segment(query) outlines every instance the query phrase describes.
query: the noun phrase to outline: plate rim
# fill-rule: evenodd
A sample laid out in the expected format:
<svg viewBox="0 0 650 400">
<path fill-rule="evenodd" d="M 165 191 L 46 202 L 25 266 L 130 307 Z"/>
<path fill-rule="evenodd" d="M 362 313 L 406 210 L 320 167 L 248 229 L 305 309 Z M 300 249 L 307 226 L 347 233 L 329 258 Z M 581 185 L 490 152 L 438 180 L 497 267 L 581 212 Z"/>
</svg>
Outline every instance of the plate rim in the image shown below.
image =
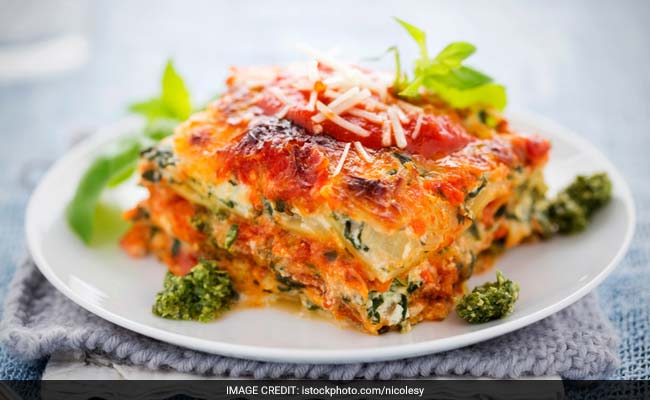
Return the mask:
<svg viewBox="0 0 650 400">
<path fill-rule="evenodd" d="M 629 249 L 636 226 L 636 210 L 632 193 L 623 175 L 613 163 L 590 142 L 573 131 L 543 116 L 527 111 L 517 109 L 505 113 L 509 120 L 522 122 L 536 127 L 540 130 L 553 132 L 595 158 L 606 167 L 616 185 L 625 206 L 627 228 L 621 245 L 612 259 L 596 276 L 570 295 L 538 311 L 482 329 L 454 336 L 413 343 L 401 344 L 378 348 L 336 350 L 304 349 L 244 345 L 187 336 L 128 319 L 85 300 L 75 292 L 59 278 L 47 261 L 37 242 L 36 201 L 41 198 L 47 182 L 66 164 L 84 155 L 111 137 L 125 136 L 127 131 L 136 127 L 140 120 L 136 118 L 127 118 L 99 129 L 97 133 L 83 140 L 60 157 L 46 172 L 31 195 L 26 208 L 25 227 L 28 249 L 38 269 L 53 286 L 76 304 L 105 320 L 142 335 L 175 345 L 212 354 L 260 361 L 302 363 L 341 364 L 395 360 L 438 353 L 482 342 L 517 330 L 536 322 L 573 304 L 597 287 L 615 268 Z"/>
</svg>

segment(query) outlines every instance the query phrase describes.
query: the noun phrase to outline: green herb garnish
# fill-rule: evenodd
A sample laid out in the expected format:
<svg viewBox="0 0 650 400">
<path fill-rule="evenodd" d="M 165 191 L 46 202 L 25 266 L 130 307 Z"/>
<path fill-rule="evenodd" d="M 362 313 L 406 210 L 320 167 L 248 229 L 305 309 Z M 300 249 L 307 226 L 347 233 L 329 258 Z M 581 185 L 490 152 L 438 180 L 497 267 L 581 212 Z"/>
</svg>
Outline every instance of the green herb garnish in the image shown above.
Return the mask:
<svg viewBox="0 0 650 400">
<path fill-rule="evenodd" d="M 175 238 L 173 241 L 171 248 L 171 253 L 172 257 L 177 257 L 180 251 L 181 245 L 181 241 Z"/>
<path fill-rule="evenodd" d="M 469 200 L 470 199 L 474 198 L 486 187 L 487 183 L 487 179 L 483 176 L 481 176 L 481 181 L 480 185 L 470 192 L 469 192 L 467 196 Z"/>
<path fill-rule="evenodd" d="M 129 179 L 136 170 L 136 166 L 141 150 L 149 147 L 156 142 L 173 133 L 174 127 L 182 120 L 186 119 L 191 114 L 191 103 L 189 94 L 183 80 L 174 69 L 172 62 L 168 61 L 163 74 L 161 95 L 156 98 L 134 104 L 128 109 L 133 112 L 144 115 L 148 121 L 142 133 L 138 136 L 114 144 L 112 149 L 97 158 L 86 171 L 81 179 L 74 196 L 67 208 L 67 221 L 71 228 L 82 240 L 86 244 L 90 244 L 93 236 L 95 220 L 94 215 L 101 194 L 106 187 L 114 187 Z M 152 170 L 144 173 L 143 178 L 154 182 L 160 179 L 160 173 Z M 158 161 L 159 166 L 167 165 L 174 161 L 163 156 Z"/>
<path fill-rule="evenodd" d="M 541 215 L 548 220 L 556 232 L 568 234 L 582 231 L 587 227 L 589 220 L 595 212 L 611 200 L 612 184 L 606 173 L 600 173 L 589 176 L 577 176 L 572 184 L 563 190 L 551 201 L 547 204 Z"/>
<path fill-rule="evenodd" d="M 152 169 L 143 172 L 141 176 L 143 179 L 153 183 L 160 181 L 162 177 L 159 171 Z"/>
<path fill-rule="evenodd" d="M 399 54 L 395 48 L 396 74 L 393 90 L 400 97 L 408 99 L 417 98 L 420 94 L 420 89 L 423 88 L 435 94 L 455 108 L 464 108 L 476 105 L 488 106 L 501 110 L 506 106 L 507 100 L 504 86 L 494 83 L 492 78 L 473 68 L 463 65 L 463 61 L 473 54 L 476 49 L 472 44 L 465 42 L 453 42 L 446 47 L 433 58 L 429 56 L 426 43 L 426 34 L 420 29 L 400 19 L 394 18 L 405 29 L 418 45 L 420 52 L 419 58 L 415 60 L 413 79 L 409 80 L 399 64 Z"/>
<path fill-rule="evenodd" d="M 224 245 L 225 249 L 229 250 L 232 245 L 236 240 L 238 235 L 239 227 L 237 224 L 232 224 L 226 234 Z"/>
<path fill-rule="evenodd" d="M 567 187 L 565 191 L 569 196 L 585 210 L 585 214 L 590 217 L 600 208 L 608 203 L 611 199 L 612 187 L 612 183 L 606 173 L 599 173 L 589 176 L 577 176 L 572 184 Z"/>
<path fill-rule="evenodd" d="M 140 152 L 140 142 L 136 140 L 125 140 L 115 145 L 113 149 L 95 160 L 86 171 L 81 179 L 74 196 L 66 210 L 67 221 L 77 235 L 87 244 L 91 242 L 93 234 L 93 224 L 98 200 L 104 188 L 112 181 L 119 177 L 123 179 L 124 171 L 129 171 L 137 160 Z"/>
<path fill-rule="evenodd" d="M 176 71 L 171 60 L 168 59 L 161 82 L 161 92 L 160 96 L 133 104 L 129 108 L 130 111 L 143 115 L 151 121 L 161 119 L 173 119 L 181 121 L 187 119 L 190 115 L 192 111 L 192 105 L 189 92 L 182 78 Z"/>
<path fill-rule="evenodd" d="M 368 298 L 366 302 L 366 312 L 371 322 L 376 324 L 384 321 L 389 326 L 405 323 L 402 327 L 403 331 L 409 329 L 410 325 L 407 320 L 408 316 L 408 295 L 418 289 L 424 282 L 405 282 L 398 278 L 394 278 L 389 288 L 384 292 L 379 292 L 374 290 L 368 291 Z"/>
<path fill-rule="evenodd" d="M 226 310 L 237 297 L 231 280 L 227 272 L 220 270 L 213 261 L 202 260 L 185 276 L 176 276 L 168 272 L 165 278 L 163 290 L 157 294 L 152 310 L 155 315 L 165 318 L 180 320 L 194 320 L 204 322 L 213 320 Z"/>
<path fill-rule="evenodd" d="M 364 251 L 368 251 L 369 247 L 363 243 L 362 238 L 361 238 L 365 224 L 364 222 L 358 222 L 351 219 L 346 219 L 344 225 L 344 237 L 352 244 L 355 249 Z"/>
<path fill-rule="evenodd" d="M 225 205 L 226 207 L 230 208 L 234 208 L 235 206 L 235 202 L 229 199 L 219 199 L 221 203 Z"/>
<path fill-rule="evenodd" d="M 519 295 L 519 286 L 510 280 L 505 278 L 500 271 L 496 271 L 497 282 L 489 282 L 474 288 L 471 293 L 464 296 L 456 307 L 456 311 L 459 317 L 471 324 L 485 323 L 494 320 L 503 318 L 512 312 Z"/>
<path fill-rule="evenodd" d="M 402 165 L 403 165 L 408 162 L 413 162 L 413 160 L 410 156 L 396 152 L 393 152 L 392 154 L 395 158 L 399 160 Z"/>
<path fill-rule="evenodd" d="M 281 213 L 285 211 L 286 207 L 287 207 L 285 202 L 283 200 L 279 199 L 275 200 L 275 210 Z"/>
<path fill-rule="evenodd" d="M 367 312 L 368 316 L 373 323 L 379 323 L 381 319 L 381 316 L 379 312 L 379 307 L 383 304 L 384 300 L 382 294 L 373 290 L 368 293 L 369 306 L 367 308 Z"/>
<path fill-rule="evenodd" d="M 295 280 L 290 277 L 281 275 L 280 273 L 276 273 L 276 280 L 279 284 L 277 287 L 279 291 L 284 292 L 288 292 L 294 290 L 298 290 L 304 288 L 305 286 L 304 284 Z"/>
</svg>

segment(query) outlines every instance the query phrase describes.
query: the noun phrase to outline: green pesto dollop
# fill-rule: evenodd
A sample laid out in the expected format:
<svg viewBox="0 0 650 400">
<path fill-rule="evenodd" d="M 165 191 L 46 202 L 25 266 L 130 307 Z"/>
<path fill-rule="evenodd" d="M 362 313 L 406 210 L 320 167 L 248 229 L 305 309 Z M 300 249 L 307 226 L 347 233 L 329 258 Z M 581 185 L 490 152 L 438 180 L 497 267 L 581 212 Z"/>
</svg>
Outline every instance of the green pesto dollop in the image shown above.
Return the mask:
<svg viewBox="0 0 650 400">
<path fill-rule="evenodd" d="M 599 173 L 589 176 L 577 176 L 572 184 L 567 187 L 564 192 L 570 196 L 584 211 L 587 217 L 591 217 L 595 211 L 608 203 L 611 198 L 612 188 L 612 183 L 606 173 Z"/>
<path fill-rule="evenodd" d="M 157 294 L 152 310 L 155 315 L 165 318 L 180 320 L 192 320 L 207 322 L 216 318 L 227 309 L 238 296 L 234 289 L 231 279 L 228 273 L 218 268 L 214 261 L 201 260 L 186 276 L 176 276 L 168 272 L 165 278 L 163 290 Z"/>
<path fill-rule="evenodd" d="M 471 293 L 465 295 L 456 307 L 456 312 L 458 316 L 469 323 L 474 324 L 483 323 L 498 319 L 503 318 L 512 312 L 519 293 L 519 286 L 511 280 L 505 278 L 500 271 L 496 271 L 497 282 L 489 282 L 474 288 Z"/>
<path fill-rule="evenodd" d="M 577 176 L 574 181 L 557 195 L 557 197 L 548 203 L 545 214 L 556 232 L 567 234 L 583 231 L 587 227 L 589 220 L 595 212 L 609 202 L 611 198 L 612 188 L 612 184 L 606 173 L 599 173 L 589 176 Z"/>
</svg>

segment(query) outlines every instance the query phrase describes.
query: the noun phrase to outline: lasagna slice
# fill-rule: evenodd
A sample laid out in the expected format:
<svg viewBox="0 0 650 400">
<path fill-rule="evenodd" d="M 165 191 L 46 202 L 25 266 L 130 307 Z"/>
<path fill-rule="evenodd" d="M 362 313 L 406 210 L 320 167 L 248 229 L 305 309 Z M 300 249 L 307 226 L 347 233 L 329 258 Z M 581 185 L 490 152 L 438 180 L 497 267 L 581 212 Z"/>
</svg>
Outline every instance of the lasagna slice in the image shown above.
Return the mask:
<svg viewBox="0 0 650 400">
<path fill-rule="evenodd" d="M 424 97 L 415 103 L 407 103 L 393 96 L 384 76 L 357 67 L 319 62 L 304 66 L 233 69 L 224 96 L 180 125 L 172 136 L 142 153 L 139 171 L 150 196 L 126 214 L 134 224 L 121 243 L 131 256 L 157 255 L 175 275 L 184 275 L 201 259 L 210 259 L 229 272 L 242 302 L 259 305 L 287 298 L 301 302 L 308 310 L 317 310 L 375 335 L 394 329 L 404 331 L 419 321 L 444 319 L 463 290 L 463 284 L 473 273 L 485 268 L 499 251 L 518 244 L 540 229 L 534 206 L 546 194 L 542 173 L 550 145 L 543 139 L 515 134 L 498 112 L 488 109 L 453 109 L 434 97 Z"/>
</svg>

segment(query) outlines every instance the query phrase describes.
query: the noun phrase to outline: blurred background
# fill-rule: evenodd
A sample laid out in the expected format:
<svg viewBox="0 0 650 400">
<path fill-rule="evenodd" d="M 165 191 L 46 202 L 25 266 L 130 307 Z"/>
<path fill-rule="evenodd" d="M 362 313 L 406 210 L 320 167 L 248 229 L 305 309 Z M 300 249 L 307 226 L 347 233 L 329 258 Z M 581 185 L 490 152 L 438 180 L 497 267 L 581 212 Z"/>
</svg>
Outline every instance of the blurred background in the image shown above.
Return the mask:
<svg viewBox="0 0 650 400">
<path fill-rule="evenodd" d="M 167 58 L 173 58 L 177 69 L 186 79 L 197 103 L 219 92 L 230 65 L 287 62 L 306 59 L 296 46 L 300 42 L 325 50 L 337 48 L 341 57 L 355 62 L 382 54 L 389 46 L 398 45 L 406 61 L 415 57 L 416 45 L 390 17 L 397 16 L 427 31 L 430 52 L 436 52 L 452 40 L 468 40 L 479 48 L 468 64 L 486 72 L 508 88 L 509 107 L 537 112 L 568 126 L 594 143 L 625 173 L 639 202 L 648 199 L 650 128 L 650 1 L 354 1 L 350 0 L 304 1 L 162 1 L 0 0 L 0 208 L 0 298 L 13 272 L 13 260 L 24 252 L 23 215 L 26 201 L 39 175 L 77 138 L 125 116 L 128 103 L 157 94 L 161 73 Z M 650 326 L 628 329 L 616 304 L 605 304 L 612 320 L 625 332 L 623 338 L 630 346 L 647 343 L 645 336 Z M 625 285 L 625 271 L 618 271 L 599 290 L 612 292 Z M 624 364 L 618 376 L 630 376 L 638 366 Z M 648 269 L 632 251 L 630 267 Z M 649 283 L 635 283 L 645 285 L 641 304 L 648 304 Z M 378 66 L 392 69 L 392 60 L 387 56 Z M 641 229 L 647 229 L 648 215 L 641 212 Z"/>
</svg>

